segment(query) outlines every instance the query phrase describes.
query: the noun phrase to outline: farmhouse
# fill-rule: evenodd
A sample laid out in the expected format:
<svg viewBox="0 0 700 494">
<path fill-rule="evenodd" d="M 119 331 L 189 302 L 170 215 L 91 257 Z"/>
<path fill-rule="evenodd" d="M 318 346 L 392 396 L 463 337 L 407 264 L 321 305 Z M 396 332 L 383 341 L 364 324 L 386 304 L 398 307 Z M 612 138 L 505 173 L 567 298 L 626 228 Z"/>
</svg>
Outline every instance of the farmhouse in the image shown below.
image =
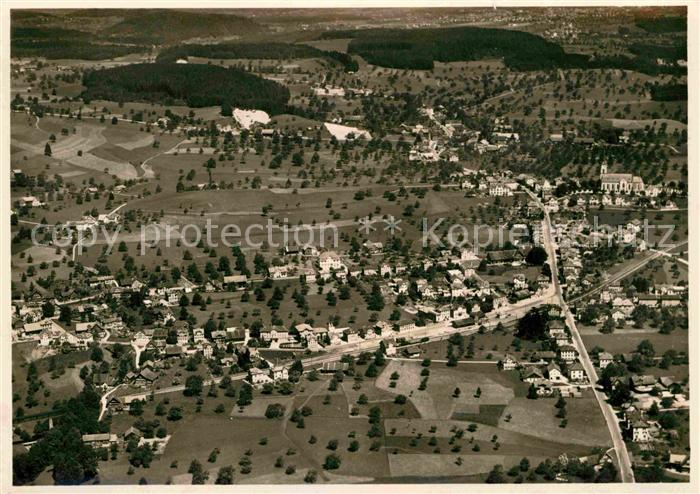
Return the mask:
<svg viewBox="0 0 700 494">
<path fill-rule="evenodd" d="M 22 330 L 22 334 L 25 338 L 37 336 L 38 335 L 45 331 L 60 331 L 63 329 L 52 319 L 45 319 L 40 321 L 31 323 L 24 324 Z"/>
<path fill-rule="evenodd" d="M 270 377 L 269 373 L 262 369 L 256 368 L 251 368 L 250 371 L 251 382 L 253 386 L 258 386 L 263 384 L 272 382 L 272 378 Z"/>
<path fill-rule="evenodd" d="M 23 196 L 19 201 L 19 206 L 22 207 L 40 207 L 44 205 L 44 203 L 42 202 L 34 196 Z"/>
<path fill-rule="evenodd" d="M 99 433 L 95 434 L 83 434 L 82 439 L 83 443 L 90 446 L 94 448 L 99 448 L 108 447 L 112 444 L 117 442 L 117 435 L 108 433 Z"/>
<path fill-rule="evenodd" d="M 511 354 L 506 354 L 504 358 L 501 363 L 502 364 L 502 368 L 504 371 L 508 371 L 513 370 L 517 368 L 518 364 L 517 360 L 510 355 Z"/>
<path fill-rule="evenodd" d="M 657 380 L 655 376 L 651 375 L 634 375 L 630 377 L 630 384 L 633 390 L 637 391 L 642 393 L 651 391 L 656 384 Z"/>
<path fill-rule="evenodd" d="M 111 397 L 107 403 L 107 409 L 112 413 L 123 411 L 125 405 L 123 399 L 119 397 Z"/>
<path fill-rule="evenodd" d="M 223 282 L 226 286 L 230 288 L 232 287 L 237 289 L 241 289 L 245 288 L 248 283 L 248 279 L 246 275 L 232 275 L 228 276 L 224 276 Z"/>
<path fill-rule="evenodd" d="M 148 368 L 141 370 L 138 374 L 134 375 L 132 383 L 137 386 L 143 387 L 152 384 L 157 378 L 159 375 L 152 370 Z"/>
<path fill-rule="evenodd" d="M 545 378 L 539 368 L 533 366 L 527 368 L 522 374 L 522 381 L 529 383 L 534 383 L 539 382 Z"/>
<path fill-rule="evenodd" d="M 519 250 L 515 249 L 510 250 L 492 251 L 488 252 L 486 258 L 489 263 L 494 264 L 505 264 L 514 262 L 521 261 L 523 257 Z"/>
</svg>

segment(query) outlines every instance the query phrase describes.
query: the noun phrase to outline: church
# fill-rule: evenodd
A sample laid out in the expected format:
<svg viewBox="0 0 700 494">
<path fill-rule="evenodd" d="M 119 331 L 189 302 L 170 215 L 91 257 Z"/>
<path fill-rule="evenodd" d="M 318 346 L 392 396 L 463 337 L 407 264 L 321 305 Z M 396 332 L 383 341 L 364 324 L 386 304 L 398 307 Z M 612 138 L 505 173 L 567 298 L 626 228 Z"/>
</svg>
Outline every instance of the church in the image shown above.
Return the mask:
<svg viewBox="0 0 700 494">
<path fill-rule="evenodd" d="M 608 173 L 607 169 L 607 165 L 603 164 L 601 167 L 601 191 L 606 192 L 610 192 L 626 194 L 635 193 L 640 193 L 644 192 L 644 183 L 641 177 L 625 173 Z"/>
</svg>

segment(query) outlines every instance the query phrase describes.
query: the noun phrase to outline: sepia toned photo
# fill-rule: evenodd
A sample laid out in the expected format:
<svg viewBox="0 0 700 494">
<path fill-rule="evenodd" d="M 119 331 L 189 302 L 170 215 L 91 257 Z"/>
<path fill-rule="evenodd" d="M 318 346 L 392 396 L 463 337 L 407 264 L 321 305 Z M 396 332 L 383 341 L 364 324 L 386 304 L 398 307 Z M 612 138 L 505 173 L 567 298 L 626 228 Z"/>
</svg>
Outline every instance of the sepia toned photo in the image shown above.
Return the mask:
<svg viewBox="0 0 700 494">
<path fill-rule="evenodd" d="M 462 489 L 537 492 L 570 484 L 595 492 L 653 483 L 657 492 L 692 492 L 691 445 L 696 435 L 690 403 L 697 344 L 692 327 L 689 271 L 693 200 L 688 164 L 698 140 L 688 93 L 697 72 L 691 38 L 696 6 L 633 5 L 584 6 L 421 6 L 245 8 L 230 6 L 63 6 L 58 2 L 42 7 L 15 4 L 5 10 L 3 163 L 6 170 L 6 311 L 2 445 L 8 491 L 69 485 L 72 493 L 103 487 L 183 491 L 192 485 L 240 485 L 236 488 L 357 485 L 357 489 L 433 489 L 429 484 L 470 484 Z"/>
</svg>

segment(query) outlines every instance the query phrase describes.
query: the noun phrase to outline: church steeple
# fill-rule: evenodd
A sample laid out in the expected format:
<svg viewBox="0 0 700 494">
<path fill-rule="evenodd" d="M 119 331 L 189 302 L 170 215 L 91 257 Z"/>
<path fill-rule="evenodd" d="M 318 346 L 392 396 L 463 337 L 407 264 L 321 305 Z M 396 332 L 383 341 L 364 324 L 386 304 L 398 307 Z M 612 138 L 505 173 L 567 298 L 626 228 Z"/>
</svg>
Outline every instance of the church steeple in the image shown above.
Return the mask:
<svg viewBox="0 0 700 494">
<path fill-rule="evenodd" d="M 601 163 L 601 171 L 600 169 L 601 176 L 606 174 L 608 173 L 607 164 L 603 163 L 602 165 Z"/>
</svg>

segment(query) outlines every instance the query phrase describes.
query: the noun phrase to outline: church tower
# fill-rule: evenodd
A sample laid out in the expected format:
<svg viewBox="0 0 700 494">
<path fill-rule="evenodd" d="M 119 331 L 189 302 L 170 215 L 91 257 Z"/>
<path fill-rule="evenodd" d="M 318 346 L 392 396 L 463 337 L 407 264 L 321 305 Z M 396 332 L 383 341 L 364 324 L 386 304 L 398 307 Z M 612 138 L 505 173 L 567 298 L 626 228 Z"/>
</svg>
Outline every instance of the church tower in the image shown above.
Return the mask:
<svg viewBox="0 0 700 494">
<path fill-rule="evenodd" d="M 601 163 L 601 169 L 600 174 L 601 172 L 601 177 L 606 174 L 608 173 L 607 164 L 603 163 L 602 165 Z"/>
</svg>

